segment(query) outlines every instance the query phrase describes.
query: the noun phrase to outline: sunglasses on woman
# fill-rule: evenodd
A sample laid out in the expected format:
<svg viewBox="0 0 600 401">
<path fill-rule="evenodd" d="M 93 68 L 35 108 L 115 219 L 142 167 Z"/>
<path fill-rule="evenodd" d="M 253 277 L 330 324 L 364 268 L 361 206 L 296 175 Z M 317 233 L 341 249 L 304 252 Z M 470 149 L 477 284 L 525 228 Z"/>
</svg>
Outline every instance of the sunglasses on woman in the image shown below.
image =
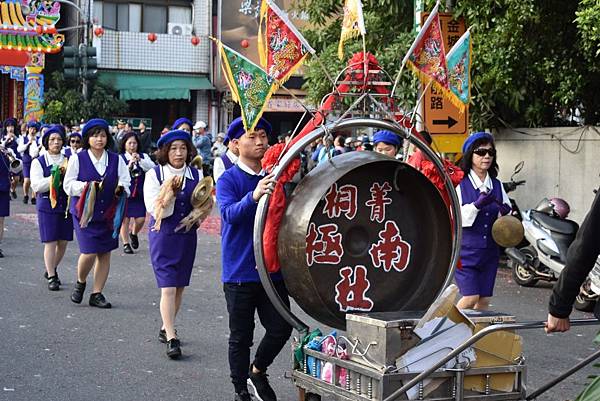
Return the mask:
<svg viewBox="0 0 600 401">
<path fill-rule="evenodd" d="M 79 140 L 70 140 L 70 143 L 81 143 L 81 141 Z"/>
<path fill-rule="evenodd" d="M 496 155 L 496 150 L 492 148 L 478 148 L 473 151 L 473 154 L 483 157 L 487 154 L 492 157 L 495 157 Z"/>
</svg>

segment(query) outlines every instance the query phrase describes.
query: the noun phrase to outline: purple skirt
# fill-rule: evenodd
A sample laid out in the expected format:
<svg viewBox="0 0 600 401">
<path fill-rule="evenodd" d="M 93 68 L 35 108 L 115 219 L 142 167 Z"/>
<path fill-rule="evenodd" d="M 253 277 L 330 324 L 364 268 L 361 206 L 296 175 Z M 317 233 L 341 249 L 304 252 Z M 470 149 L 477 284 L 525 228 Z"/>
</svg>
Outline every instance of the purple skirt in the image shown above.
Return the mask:
<svg viewBox="0 0 600 401">
<path fill-rule="evenodd" d="M 175 287 L 184 287 L 189 286 L 191 274 L 195 257 L 197 244 L 197 233 L 194 229 L 189 232 L 184 234 L 176 233 L 175 234 L 149 231 L 149 243 L 150 257 L 157 283 L 158 288 Z"/>
<path fill-rule="evenodd" d="M 9 191 L 3 192 L 5 191 L 0 191 L 0 217 L 6 217 L 10 215 L 10 193 Z"/>
<path fill-rule="evenodd" d="M 22 169 L 22 174 L 24 178 L 30 178 L 30 173 L 32 161 L 29 162 L 24 162 L 22 163 L 23 171 Z"/>
<path fill-rule="evenodd" d="M 143 197 L 138 198 L 129 198 L 127 202 L 127 208 L 125 214 L 126 217 L 133 218 L 146 217 L 146 210 L 144 202 Z"/>
<path fill-rule="evenodd" d="M 38 218 L 38 222 L 41 242 L 43 243 L 52 242 L 60 240 L 73 241 L 73 223 L 72 216 L 69 214 L 66 219 L 64 213 L 51 213 L 40 211 L 37 212 Z"/>
<path fill-rule="evenodd" d="M 499 249 L 496 247 L 488 249 L 478 249 L 461 247 L 461 268 L 455 270 L 455 280 L 462 296 L 467 296 L 478 295 L 481 297 L 491 297 L 493 293 L 499 261 Z"/>
<path fill-rule="evenodd" d="M 90 222 L 87 227 L 82 229 L 76 216 L 73 216 L 73 225 L 81 254 L 89 254 L 106 253 L 118 248 L 118 238 L 113 238 L 112 236 L 113 230 L 109 223 L 104 221 L 98 222 Z"/>
</svg>

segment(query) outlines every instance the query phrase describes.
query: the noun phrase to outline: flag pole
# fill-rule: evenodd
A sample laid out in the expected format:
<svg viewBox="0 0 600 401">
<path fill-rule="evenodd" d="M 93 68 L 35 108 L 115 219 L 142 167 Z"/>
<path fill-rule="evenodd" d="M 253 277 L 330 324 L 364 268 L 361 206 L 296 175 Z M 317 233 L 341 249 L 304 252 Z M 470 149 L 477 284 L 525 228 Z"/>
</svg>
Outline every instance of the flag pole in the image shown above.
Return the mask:
<svg viewBox="0 0 600 401">
<path fill-rule="evenodd" d="M 366 41 L 365 36 L 366 35 L 362 34 L 363 56 L 363 67 L 364 73 L 363 84 L 365 87 L 365 91 L 366 89 L 366 85 L 369 71 L 368 70 L 368 65 L 366 49 Z"/>
<path fill-rule="evenodd" d="M 405 66 L 405 63 L 402 63 L 399 71 L 394 82 L 393 89 L 392 87 L 391 95 L 390 97 L 394 98 L 395 91 L 399 82 L 399 80 Z"/>
<path fill-rule="evenodd" d="M 423 91 L 413 111 L 410 122 L 411 124 L 412 125 L 416 112 L 424 97 L 427 91 L 431 85 L 433 81 L 430 81 L 426 86 Z"/>
<path fill-rule="evenodd" d="M 338 96 L 341 96 L 334 81 L 327 70 L 320 57 L 315 53 L 313 55 L 316 59 L 319 65 L 324 72 L 328 80 L 329 80 Z"/>
</svg>

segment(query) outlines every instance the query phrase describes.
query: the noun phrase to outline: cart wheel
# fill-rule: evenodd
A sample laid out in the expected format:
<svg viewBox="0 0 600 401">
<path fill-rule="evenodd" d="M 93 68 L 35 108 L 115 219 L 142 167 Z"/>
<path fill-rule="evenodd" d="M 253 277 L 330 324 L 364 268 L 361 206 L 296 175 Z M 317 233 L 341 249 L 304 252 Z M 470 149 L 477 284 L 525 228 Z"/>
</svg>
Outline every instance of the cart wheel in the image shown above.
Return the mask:
<svg viewBox="0 0 600 401">
<path fill-rule="evenodd" d="M 517 284 L 526 287 L 533 287 L 538 281 L 532 273 L 524 266 L 512 260 L 511 259 L 510 264 L 512 270 L 512 274 L 513 278 Z M 537 256 L 534 249 L 528 246 L 519 250 L 527 257 L 528 261 L 533 262 Z"/>
<path fill-rule="evenodd" d="M 585 296 L 580 293 L 576 298 L 574 304 L 574 308 L 578 310 L 578 311 L 587 312 L 593 312 L 595 307 L 596 302 L 592 300 L 588 300 Z"/>
<path fill-rule="evenodd" d="M 305 401 L 321 401 L 321 396 L 320 396 L 316 394 L 311 393 L 307 393 L 305 397 Z"/>
</svg>

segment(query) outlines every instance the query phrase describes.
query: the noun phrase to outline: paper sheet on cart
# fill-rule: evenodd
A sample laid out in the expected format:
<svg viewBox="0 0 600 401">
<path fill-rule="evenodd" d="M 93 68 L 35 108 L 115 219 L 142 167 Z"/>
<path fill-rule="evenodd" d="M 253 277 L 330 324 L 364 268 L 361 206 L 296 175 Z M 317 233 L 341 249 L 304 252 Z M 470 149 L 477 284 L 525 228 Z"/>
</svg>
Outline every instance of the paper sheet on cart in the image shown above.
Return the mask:
<svg viewBox="0 0 600 401">
<path fill-rule="evenodd" d="M 421 372 L 430 368 L 472 336 L 472 331 L 470 327 L 463 323 L 456 323 L 446 318 L 436 318 L 428 322 L 421 328 L 415 330 L 415 332 L 422 340 L 414 347 L 405 353 L 402 357 L 397 360 L 397 366 L 400 372 Z M 466 363 L 469 362 L 474 362 L 476 357 L 473 348 L 469 347 L 458 356 L 458 362 Z M 418 398 L 418 387 L 416 386 L 406 392 L 410 400 Z M 450 368 L 455 366 L 457 362 L 457 358 L 454 358 L 446 363 L 445 367 Z M 424 384 L 425 388 L 431 383 L 431 379 L 425 379 Z"/>
</svg>

